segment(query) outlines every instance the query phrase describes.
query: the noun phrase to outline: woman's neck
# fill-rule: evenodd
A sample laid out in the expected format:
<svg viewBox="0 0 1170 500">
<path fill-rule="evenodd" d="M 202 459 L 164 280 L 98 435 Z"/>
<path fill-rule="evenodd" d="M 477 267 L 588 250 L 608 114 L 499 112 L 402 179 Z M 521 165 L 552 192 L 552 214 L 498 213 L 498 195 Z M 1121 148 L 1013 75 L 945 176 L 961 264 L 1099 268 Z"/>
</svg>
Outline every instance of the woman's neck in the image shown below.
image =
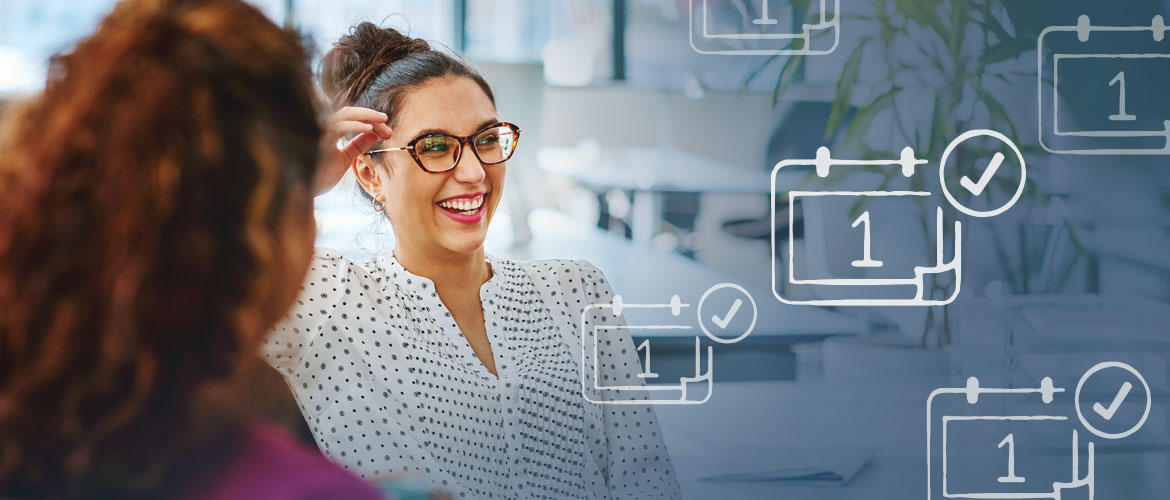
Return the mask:
<svg viewBox="0 0 1170 500">
<path fill-rule="evenodd" d="M 491 276 L 492 272 L 486 261 L 482 247 L 473 252 L 465 253 L 424 251 L 414 250 L 407 245 L 398 244 L 394 251 L 394 256 L 403 267 L 412 273 L 429 279 L 435 283 L 436 288 L 440 293 L 453 290 L 478 290 Z"/>
</svg>

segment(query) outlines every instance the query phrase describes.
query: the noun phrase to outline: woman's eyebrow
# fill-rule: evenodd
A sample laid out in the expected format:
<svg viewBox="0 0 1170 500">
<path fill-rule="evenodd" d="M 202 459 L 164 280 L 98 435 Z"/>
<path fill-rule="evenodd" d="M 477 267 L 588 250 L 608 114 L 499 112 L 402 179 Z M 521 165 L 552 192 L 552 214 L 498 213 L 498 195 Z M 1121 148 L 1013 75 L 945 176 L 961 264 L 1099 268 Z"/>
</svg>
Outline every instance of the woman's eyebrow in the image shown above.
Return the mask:
<svg viewBox="0 0 1170 500">
<path fill-rule="evenodd" d="M 445 129 L 437 128 L 430 128 L 419 131 L 414 137 L 419 137 L 436 134 L 451 135 L 456 135 Z M 491 118 L 482 122 L 474 128 L 473 133 L 477 132 L 489 126 L 500 122 L 499 118 Z"/>
<path fill-rule="evenodd" d="M 479 131 L 491 125 L 497 124 L 501 121 L 497 118 L 490 118 L 480 123 L 475 129 L 475 131 Z"/>
</svg>

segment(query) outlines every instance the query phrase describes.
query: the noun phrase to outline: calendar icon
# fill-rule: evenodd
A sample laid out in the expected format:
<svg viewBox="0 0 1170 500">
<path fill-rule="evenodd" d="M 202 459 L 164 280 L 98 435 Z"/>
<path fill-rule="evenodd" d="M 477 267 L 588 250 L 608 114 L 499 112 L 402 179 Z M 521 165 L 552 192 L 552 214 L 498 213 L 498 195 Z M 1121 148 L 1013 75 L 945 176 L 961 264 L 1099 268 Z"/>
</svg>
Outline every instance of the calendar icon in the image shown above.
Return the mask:
<svg viewBox="0 0 1170 500">
<path fill-rule="evenodd" d="M 697 330 L 683 313 L 691 310 L 692 306 L 681 301 L 678 295 L 673 295 L 669 304 L 626 304 L 618 294 L 611 303 L 589 304 L 582 312 L 581 346 L 582 393 L 587 401 L 597 404 L 671 404 L 690 405 L 706 403 L 712 392 L 712 376 L 713 348 L 707 345 L 705 363 L 698 335 L 694 339 L 694 371 L 692 376 L 679 376 L 676 381 L 659 383 L 663 377 L 653 370 L 650 339 L 636 346 L 642 363 L 639 371 L 607 379 L 601 373 L 600 345 L 604 343 L 615 342 L 640 330 L 674 331 L 681 336 Z M 620 324 L 587 326 L 586 321 L 597 309 L 608 309 L 613 316 L 625 318 Z M 629 321 L 630 312 L 657 313 L 650 322 Z"/>
<path fill-rule="evenodd" d="M 1054 386 L 1052 379 L 1046 376 L 1037 388 L 981 388 L 977 378 L 970 377 L 965 388 L 938 388 L 927 398 L 927 500 L 944 498 L 1013 500 L 1042 499 L 1060 500 L 1072 490 L 1086 489 L 1087 494 L 1076 497 L 1093 498 L 1094 480 L 1094 444 L 1089 441 L 1085 454 L 1081 450 L 1081 435 L 1070 425 L 1069 417 L 1054 410 L 1061 406 L 1056 397 L 1066 391 Z M 1069 448 L 1068 459 L 1051 460 L 1052 453 L 1043 454 L 1031 453 L 1040 447 L 1038 436 L 1045 433 L 1065 435 Z"/>
<path fill-rule="evenodd" d="M 749 0 L 745 2 L 733 2 L 717 0 L 690 0 L 690 43 L 693 50 L 703 54 L 760 55 L 820 55 L 832 53 L 839 44 L 840 34 L 839 0 L 815 0 L 808 2 L 808 13 L 801 19 L 794 19 L 793 1 L 789 0 Z"/>
<path fill-rule="evenodd" d="M 1170 154 L 1170 110 L 1164 90 L 1164 75 L 1170 74 L 1170 41 L 1166 37 L 1167 28 L 1161 15 L 1155 16 L 1149 26 L 1093 26 L 1088 16 L 1081 15 L 1076 26 L 1052 26 L 1043 30 L 1038 39 L 1038 105 L 1039 142 L 1050 153 L 1090 155 L 1095 154 Z"/>
<path fill-rule="evenodd" d="M 845 160 L 832 158 L 828 148 L 820 147 L 815 159 L 784 160 L 777 164 L 772 174 L 773 229 L 777 227 L 776 213 L 788 213 L 787 234 L 772 233 L 773 293 L 782 303 L 794 304 L 860 306 L 946 305 L 957 296 L 961 282 L 961 222 L 955 221 L 950 232 L 944 225 L 941 205 L 933 210 L 935 250 L 932 262 L 899 266 L 884 259 L 892 250 L 880 246 L 875 236 L 888 231 L 881 217 L 871 217 L 871 211 L 883 206 L 911 208 L 921 202 L 938 204 L 942 198 L 924 190 L 902 189 L 870 189 L 784 190 L 777 178 L 781 172 L 799 166 L 814 166 L 817 178 L 848 177 L 861 168 L 896 169 L 895 178 L 908 182 L 912 177 L 927 175 L 927 171 L 917 168 L 927 160 L 915 158 L 912 148 L 904 148 L 900 159 L 884 160 Z M 928 292 L 930 276 L 948 273 L 954 280 L 953 293 L 946 297 L 931 297 Z M 850 247 L 849 255 L 839 263 L 843 269 L 811 265 L 807 263 L 829 253 L 829 248 Z M 805 237 L 798 242 L 794 232 L 796 213 L 803 213 Z M 862 203 L 871 208 L 855 216 L 843 214 Z M 787 258 L 778 258 L 781 241 L 787 241 Z M 847 241 L 831 240 L 832 235 L 846 233 L 851 239 Z M 948 240 L 954 246 L 947 250 Z"/>
<path fill-rule="evenodd" d="M 1146 422 L 1152 405 L 1150 387 L 1142 374 L 1132 366 L 1118 361 L 1097 363 L 1083 373 L 1071 397 L 1064 388 L 1056 387 L 1051 377 L 1044 377 L 1035 388 L 981 387 L 977 377 L 968 377 L 965 387 L 937 388 L 926 400 L 926 443 L 927 499 L 1014 500 L 1093 498 L 1096 486 L 1095 447 L 1093 436 L 1108 440 L 1123 439 L 1136 433 Z M 1114 396 L 1103 404 L 1097 395 L 1083 396 L 1106 386 Z M 1046 444 L 1046 437 L 1059 437 L 1058 442 Z M 1087 433 L 1082 434 L 1074 422 L 1078 422 Z M 1130 411 L 1124 417 L 1120 415 L 1127 407 Z M 1053 451 L 1067 449 L 1067 454 Z"/>
<path fill-rule="evenodd" d="M 959 294 L 962 281 L 962 223 L 944 224 L 944 205 L 948 203 L 957 211 L 976 218 L 992 217 L 1009 209 L 1023 195 L 1027 169 L 1020 149 L 1008 138 L 995 130 L 979 129 L 962 132 L 944 149 L 936 170 L 918 168 L 928 162 L 915 156 L 913 149 L 905 146 L 897 159 L 858 160 L 833 158 L 828 147 L 819 148 L 814 159 L 785 159 L 776 165 L 771 174 L 772 236 L 772 292 L 782 303 L 830 306 L 934 306 L 950 304 Z M 1005 203 L 1003 197 L 988 197 L 984 188 L 998 175 L 1015 183 L 1015 191 Z M 916 238 L 919 231 L 929 241 L 932 251 L 920 256 L 902 241 Z M 980 141 L 980 151 L 996 150 L 990 158 L 955 154 L 969 149 L 966 141 Z M 958 168 L 981 171 L 977 181 L 968 174 L 955 181 Z M 803 220 L 803 238 L 796 236 L 798 212 Z M 784 173 L 813 166 L 810 175 L 797 171 L 793 177 Z M 777 214 L 787 214 L 787 225 L 777 221 Z M 937 185 L 942 193 L 929 191 L 924 186 Z M 807 187 L 827 187 L 817 191 Z"/>
<path fill-rule="evenodd" d="M 755 327 L 758 316 L 756 304 L 748 290 L 734 283 L 720 283 L 710 287 L 702 294 L 696 307 L 683 303 L 678 295 L 673 295 L 669 303 L 657 304 L 641 304 L 625 303 L 620 295 L 615 295 L 611 302 L 591 304 L 582 309 L 581 346 L 582 393 L 586 401 L 597 404 L 650 404 L 695 405 L 708 401 L 713 391 L 713 347 L 709 345 L 703 350 L 699 332 L 717 344 L 734 344 L 746 338 Z M 674 363 L 665 370 L 655 369 L 652 352 L 659 341 L 669 346 L 694 334 L 693 371 L 689 362 Z M 645 337 L 636 347 L 639 364 L 602 358 L 602 345 L 620 345 L 627 337 Z M 594 324 L 589 318 L 597 319 L 599 311 L 613 320 Z"/>
</svg>

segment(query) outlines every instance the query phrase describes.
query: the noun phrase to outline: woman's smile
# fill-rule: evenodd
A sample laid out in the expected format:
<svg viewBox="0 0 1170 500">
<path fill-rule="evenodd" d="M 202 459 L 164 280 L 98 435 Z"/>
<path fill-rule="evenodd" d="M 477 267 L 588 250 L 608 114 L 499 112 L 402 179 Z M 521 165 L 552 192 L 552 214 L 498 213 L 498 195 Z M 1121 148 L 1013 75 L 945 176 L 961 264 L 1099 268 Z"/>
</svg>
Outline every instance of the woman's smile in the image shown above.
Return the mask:
<svg viewBox="0 0 1170 500">
<path fill-rule="evenodd" d="M 491 194 L 485 191 L 454 196 L 436 202 L 436 206 L 446 215 L 457 222 L 468 224 L 478 223 L 483 217 L 486 205 L 485 202 Z"/>
</svg>

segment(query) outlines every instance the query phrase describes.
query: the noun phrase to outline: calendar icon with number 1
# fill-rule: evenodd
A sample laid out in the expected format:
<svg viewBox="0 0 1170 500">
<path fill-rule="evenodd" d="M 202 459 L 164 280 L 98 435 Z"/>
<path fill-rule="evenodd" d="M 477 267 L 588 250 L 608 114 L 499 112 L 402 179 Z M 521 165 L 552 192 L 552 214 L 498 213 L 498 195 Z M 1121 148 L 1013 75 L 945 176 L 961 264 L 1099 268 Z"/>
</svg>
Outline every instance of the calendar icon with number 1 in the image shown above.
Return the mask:
<svg viewBox="0 0 1170 500">
<path fill-rule="evenodd" d="M 1166 37 L 1167 28 L 1161 16 L 1154 16 L 1149 26 L 1093 26 L 1088 16 L 1081 15 L 1075 26 L 1053 26 L 1045 29 L 1038 38 L 1038 118 L 1040 143 L 1048 152 L 1066 154 L 1170 154 L 1170 103 L 1165 92 L 1165 75 L 1170 74 L 1170 41 Z"/>
<path fill-rule="evenodd" d="M 821 55 L 833 52 L 839 43 L 840 16 L 839 11 L 840 0 L 813 0 L 807 3 L 807 11 L 796 8 L 791 0 L 748 0 L 741 2 L 718 0 L 690 0 L 690 45 L 696 52 L 704 54 L 755 55 Z"/>
<path fill-rule="evenodd" d="M 948 304 L 958 295 L 961 281 L 962 223 L 956 220 L 951 227 L 943 221 L 942 195 L 909 187 L 923 184 L 921 177 L 931 174 L 931 170 L 922 168 L 926 160 L 916 158 L 912 148 L 903 148 L 900 158 L 887 160 L 849 160 L 833 158 L 828 148 L 822 146 L 814 159 L 784 160 L 777 164 L 772 174 L 773 233 L 772 238 L 773 293 L 781 302 L 792 304 L 847 306 L 927 306 Z M 932 251 L 924 254 L 906 251 L 906 219 L 918 220 L 916 214 L 926 214 L 925 238 L 932 241 Z M 867 173 L 889 170 L 891 175 L 875 185 L 866 184 Z M 933 285 L 941 281 L 948 284 L 949 292 L 941 297 Z M 796 232 L 798 212 L 803 220 L 803 238 L 798 238 Z M 777 214 L 787 214 L 787 222 L 776 221 Z M 794 190 L 792 179 L 803 179 Z M 909 230 L 923 230 L 922 224 L 916 224 Z"/>
</svg>

